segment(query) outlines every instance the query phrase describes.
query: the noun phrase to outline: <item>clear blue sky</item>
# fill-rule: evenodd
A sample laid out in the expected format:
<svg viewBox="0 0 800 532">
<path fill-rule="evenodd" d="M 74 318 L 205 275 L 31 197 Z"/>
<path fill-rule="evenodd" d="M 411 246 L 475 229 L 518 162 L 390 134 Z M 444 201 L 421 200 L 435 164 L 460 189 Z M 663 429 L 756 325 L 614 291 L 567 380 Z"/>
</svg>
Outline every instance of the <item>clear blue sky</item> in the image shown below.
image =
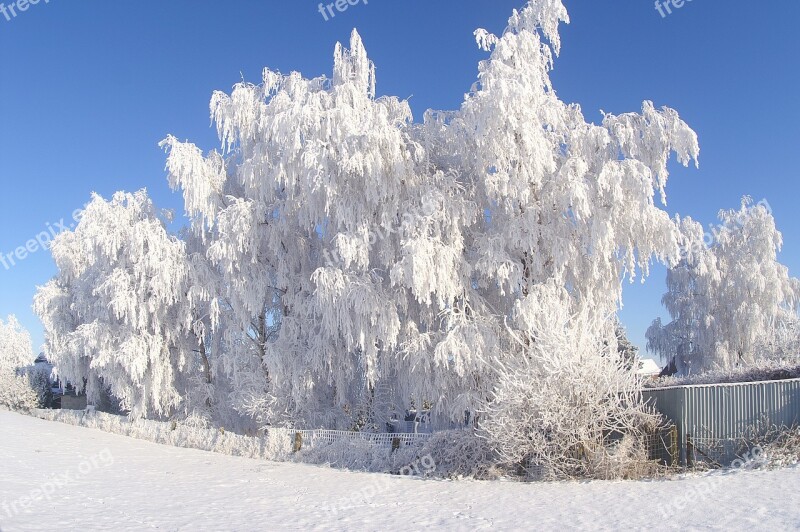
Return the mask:
<svg viewBox="0 0 800 532">
<path fill-rule="evenodd" d="M 170 192 L 165 181 L 164 156 L 156 144 L 169 133 L 199 143 L 205 150 L 218 146 L 208 118 L 208 101 L 213 90 L 228 90 L 241 79 L 258 82 L 263 67 L 312 75 L 330 74 L 334 42 L 347 40 L 351 28 L 357 27 L 378 70 L 378 93 L 409 98 L 417 120 L 427 108 L 455 109 L 474 80 L 477 61 L 486 56 L 475 47 L 472 31 L 479 26 L 500 33 L 513 7 L 520 7 L 525 0 L 373 0 L 353 6 L 326 23 L 313 1 L 84 0 L 43 0 L 8 20 L 0 13 L 0 253 L 6 254 L 84 205 L 93 190 L 107 197 L 117 190 L 147 188 L 159 205 L 182 212 L 180 196 Z M 563 48 L 552 77 L 562 100 L 580 103 L 588 120 L 600 121 L 599 109 L 616 113 L 639 110 L 643 99 L 676 108 L 699 135 L 701 148 L 700 170 L 675 167 L 668 186 L 668 209 L 710 224 L 719 209 L 736 207 L 744 193 L 770 202 L 785 241 L 782 259 L 794 275 L 800 274 L 800 216 L 797 154 L 800 150 L 800 1 L 694 0 L 662 19 L 651 0 L 564 0 L 573 22 L 562 28 Z M 43 342 L 41 326 L 29 307 L 36 287 L 55 273 L 49 253 L 40 251 L 7 270 L 0 264 L 0 317 L 14 312 L 33 334 L 35 347 Z M 665 314 L 661 306 L 665 271 L 656 267 L 647 283 L 626 288 L 622 318 L 634 343 L 644 346 L 644 331 L 654 317 Z"/>
</svg>

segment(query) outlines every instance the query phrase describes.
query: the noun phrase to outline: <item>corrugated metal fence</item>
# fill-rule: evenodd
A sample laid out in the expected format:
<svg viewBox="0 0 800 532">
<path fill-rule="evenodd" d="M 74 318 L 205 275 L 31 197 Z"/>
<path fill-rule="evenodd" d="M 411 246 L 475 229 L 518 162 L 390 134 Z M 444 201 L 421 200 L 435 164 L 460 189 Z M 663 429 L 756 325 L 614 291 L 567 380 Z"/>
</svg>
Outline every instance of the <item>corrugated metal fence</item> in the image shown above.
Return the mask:
<svg viewBox="0 0 800 532">
<path fill-rule="evenodd" d="M 677 426 L 680 458 L 682 465 L 697 458 L 724 464 L 729 463 L 746 451 L 748 439 L 773 427 L 792 427 L 800 423 L 800 379 L 744 383 L 681 386 L 647 389 L 643 391 L 644 399 Z"/>
</svg>

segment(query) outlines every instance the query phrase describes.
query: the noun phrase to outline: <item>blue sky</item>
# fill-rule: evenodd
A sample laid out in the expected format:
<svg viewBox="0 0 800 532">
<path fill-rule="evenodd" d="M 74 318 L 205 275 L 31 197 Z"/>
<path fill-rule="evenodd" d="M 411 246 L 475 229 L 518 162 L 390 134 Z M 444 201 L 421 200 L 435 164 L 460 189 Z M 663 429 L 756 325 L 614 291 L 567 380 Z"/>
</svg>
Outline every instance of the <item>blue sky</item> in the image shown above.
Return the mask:
<svg viewBox="0 0 800 532">
<path fill-rule="evenodd" d="M 8 20 L 0 13 L 0 251 L 3 256 L 63 219 L 69 225 L 71 213 L 85 203 L 93 191 L 107 197 L 115 191 L 147 188 L 158 205 L 181 212 L 181 199 L 166 186 L 163 153 L 156 144 L 169 133 L 209 149 L 218 145 L 207 115 L 212 90 L 228 90 L 241 79 L 258 83 L 263 67 L 312 75 L 330 74 L 334 42 L 347 40 L 351 29 L 357 27 L 378 70 L 378 93 L 408 98 L 417 120 L 427 108 L 455 109 L 475 78 L 477 61 L 485 57 L 476 47 L 471 33 L 479 26 L 500 33 L 512 9 L 525 0 L 372 0 L 356 4 L 327 21 L 317 12 L 318 2 L 306 1 L 88 0 L 43 0 Z M 588 120 L 600 121 L 600 109 L 616 113 L 639 110 L 643 99 L 676 108 L 700 136 L 700 170 L 674 167 L 667 191 L 668 210 L 711 224 L 720 208 L 735 208 L 743 194 L 769 201 L 786 244 L 780 257 L 794 275 L 800 274 L 800 219 L 797 153 L 800 149 L 800 40 L 796 25 L 800 18 L 800 3 L 786 0 L 765 2 L 693 0 L 662 19 L 652 0 L 564 0 L 573 23 L 562 27 L 562 53 L 552 77 L 562 100 L 580 103 Z M 41 326 L 29 307 L 36 287 L 54 275 L 54 266 L 47 251 L 38 251 L 7 270 L 0 264 L 0 317 L 13 313 L 31 330 L 36 347 L 43 342 Z M 646 284 L 626 287 L 622 318 L 634 343 L 644 347 L 644 331 L 655 316 L 666 316 L 660 304 L 666 271 L 656 266 Z"/>
</svg>

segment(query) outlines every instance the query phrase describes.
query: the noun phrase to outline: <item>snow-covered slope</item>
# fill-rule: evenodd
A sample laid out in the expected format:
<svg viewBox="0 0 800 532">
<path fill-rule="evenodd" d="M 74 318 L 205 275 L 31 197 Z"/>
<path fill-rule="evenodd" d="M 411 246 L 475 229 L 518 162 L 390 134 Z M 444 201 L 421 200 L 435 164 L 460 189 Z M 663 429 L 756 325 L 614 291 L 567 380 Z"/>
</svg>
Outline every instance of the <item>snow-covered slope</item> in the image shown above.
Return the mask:
<svg viewBox="0 0 800 532">
<path fill-rule="evenodd" d="M 567 529 L 690 528 L 787 530 L 800 528 L 800 514 L 795 497 L 800 487 L 800 469 L 720 473 L 670 481 L 565 483 L 455 482 L 350 472 L 293 463 L 275 463 L 158 445 L 107 433 L 0 411 L 0 528 L 4 531 L 62 529 L 103 530 L 308 530 L 312 529 L 365 530 L 418 530 L 430 528 L 453 530 L 498 529 Z"/>
</svg>

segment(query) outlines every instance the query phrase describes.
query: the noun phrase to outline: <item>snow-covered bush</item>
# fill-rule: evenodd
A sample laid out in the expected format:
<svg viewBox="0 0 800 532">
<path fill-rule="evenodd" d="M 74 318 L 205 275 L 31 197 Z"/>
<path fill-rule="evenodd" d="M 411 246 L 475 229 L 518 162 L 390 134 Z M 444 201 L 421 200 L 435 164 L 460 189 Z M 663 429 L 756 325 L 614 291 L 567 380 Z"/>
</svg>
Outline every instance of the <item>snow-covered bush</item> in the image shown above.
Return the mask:
<svg viewBox="0 0 800 532">
<path fill-rule="evenodd" d="M 778 428 L 774 428 L 761 437 L 754 440 L 748 446 L 751 456 L 753 453 L 752 449 L 756 448 L 760 451 L 757 458 L 760 465 L 764 465 L 768 468 L 795 466 L 800 463 L 800 427 L 795 427 L 790 428 L 784 427 Z"/>
<path fill-rule="evenodd" d="M 6 323 L 0 318 L 0 406 L 12 409 L 27 410 L 45 405 L 49 388 L 49 381 L 33 365 L 35 357 L 33 351 L 29 333 L 21 325 L 14 315 L 8 317 Z"/>
<path fill-rule="evenodd" d="M 642 404 L 639 380 L 616 349 L 613 327 L 608 328 L 604 337 L 602 325 L 585 309 L 572 310 L 569 298 L 561 289 L 550 287 L 536 291 L 537 299 L 547 303 L 525 316 L 530 323 L 531 337 L 529 341 L 520 340 L 520 355 L 507 362 L 495 361 L 499 379 L 490 400 L 481 416 L 479 428 L 506 465 L 519 468 L 532 478 L 555 479 L 579 477 L 606 478 L 625 477 L 647 461 L 646 435 L 657 430 L 661 419 Z"/>
<path fill-rule="evenodd" d="M 497 458 L 486 439 L 481 437 L 476 429 L 471 428 L 448 430 L 434 433 L 424 444 L 419 454 L 430 457 L 435 467 L 435 475 L 447 478 L 456 478 L 497 479 L 501 474 L 501 470 L 496 466 Z"/>
<path fill-rule="evenodd" d="M 332 443 L 315 445 L 296 454 L 294 459 L 301 462 L 327 465 L 332 467 L 374 472 L 396 473 L 419 458 L 421 451 L 421 445 L 405 445 L 394 451 L 388 446 L 377 445 L 361 439 L 340 439 Z"/>
<path fill-rule="evenodd" d="M 29 377 L 26 373 L 9 372 L 0 370 L 0 406 L 8 408 L 12 410 L 28 410 L 40 407 L 40 396 L 31 384 Z"/>
<path fill-rule="evenodd" d="M 41 365 L 37 364 L 26 368 L 25 373 L 28 379 L 31 388 L 35 391 L 37 398 L 37 404 L 39 408 L 47 408 L 52 406 L 53 397 L 51 377 L 51 372 L 52 368 L 47 365 Z"/>
</svg>

